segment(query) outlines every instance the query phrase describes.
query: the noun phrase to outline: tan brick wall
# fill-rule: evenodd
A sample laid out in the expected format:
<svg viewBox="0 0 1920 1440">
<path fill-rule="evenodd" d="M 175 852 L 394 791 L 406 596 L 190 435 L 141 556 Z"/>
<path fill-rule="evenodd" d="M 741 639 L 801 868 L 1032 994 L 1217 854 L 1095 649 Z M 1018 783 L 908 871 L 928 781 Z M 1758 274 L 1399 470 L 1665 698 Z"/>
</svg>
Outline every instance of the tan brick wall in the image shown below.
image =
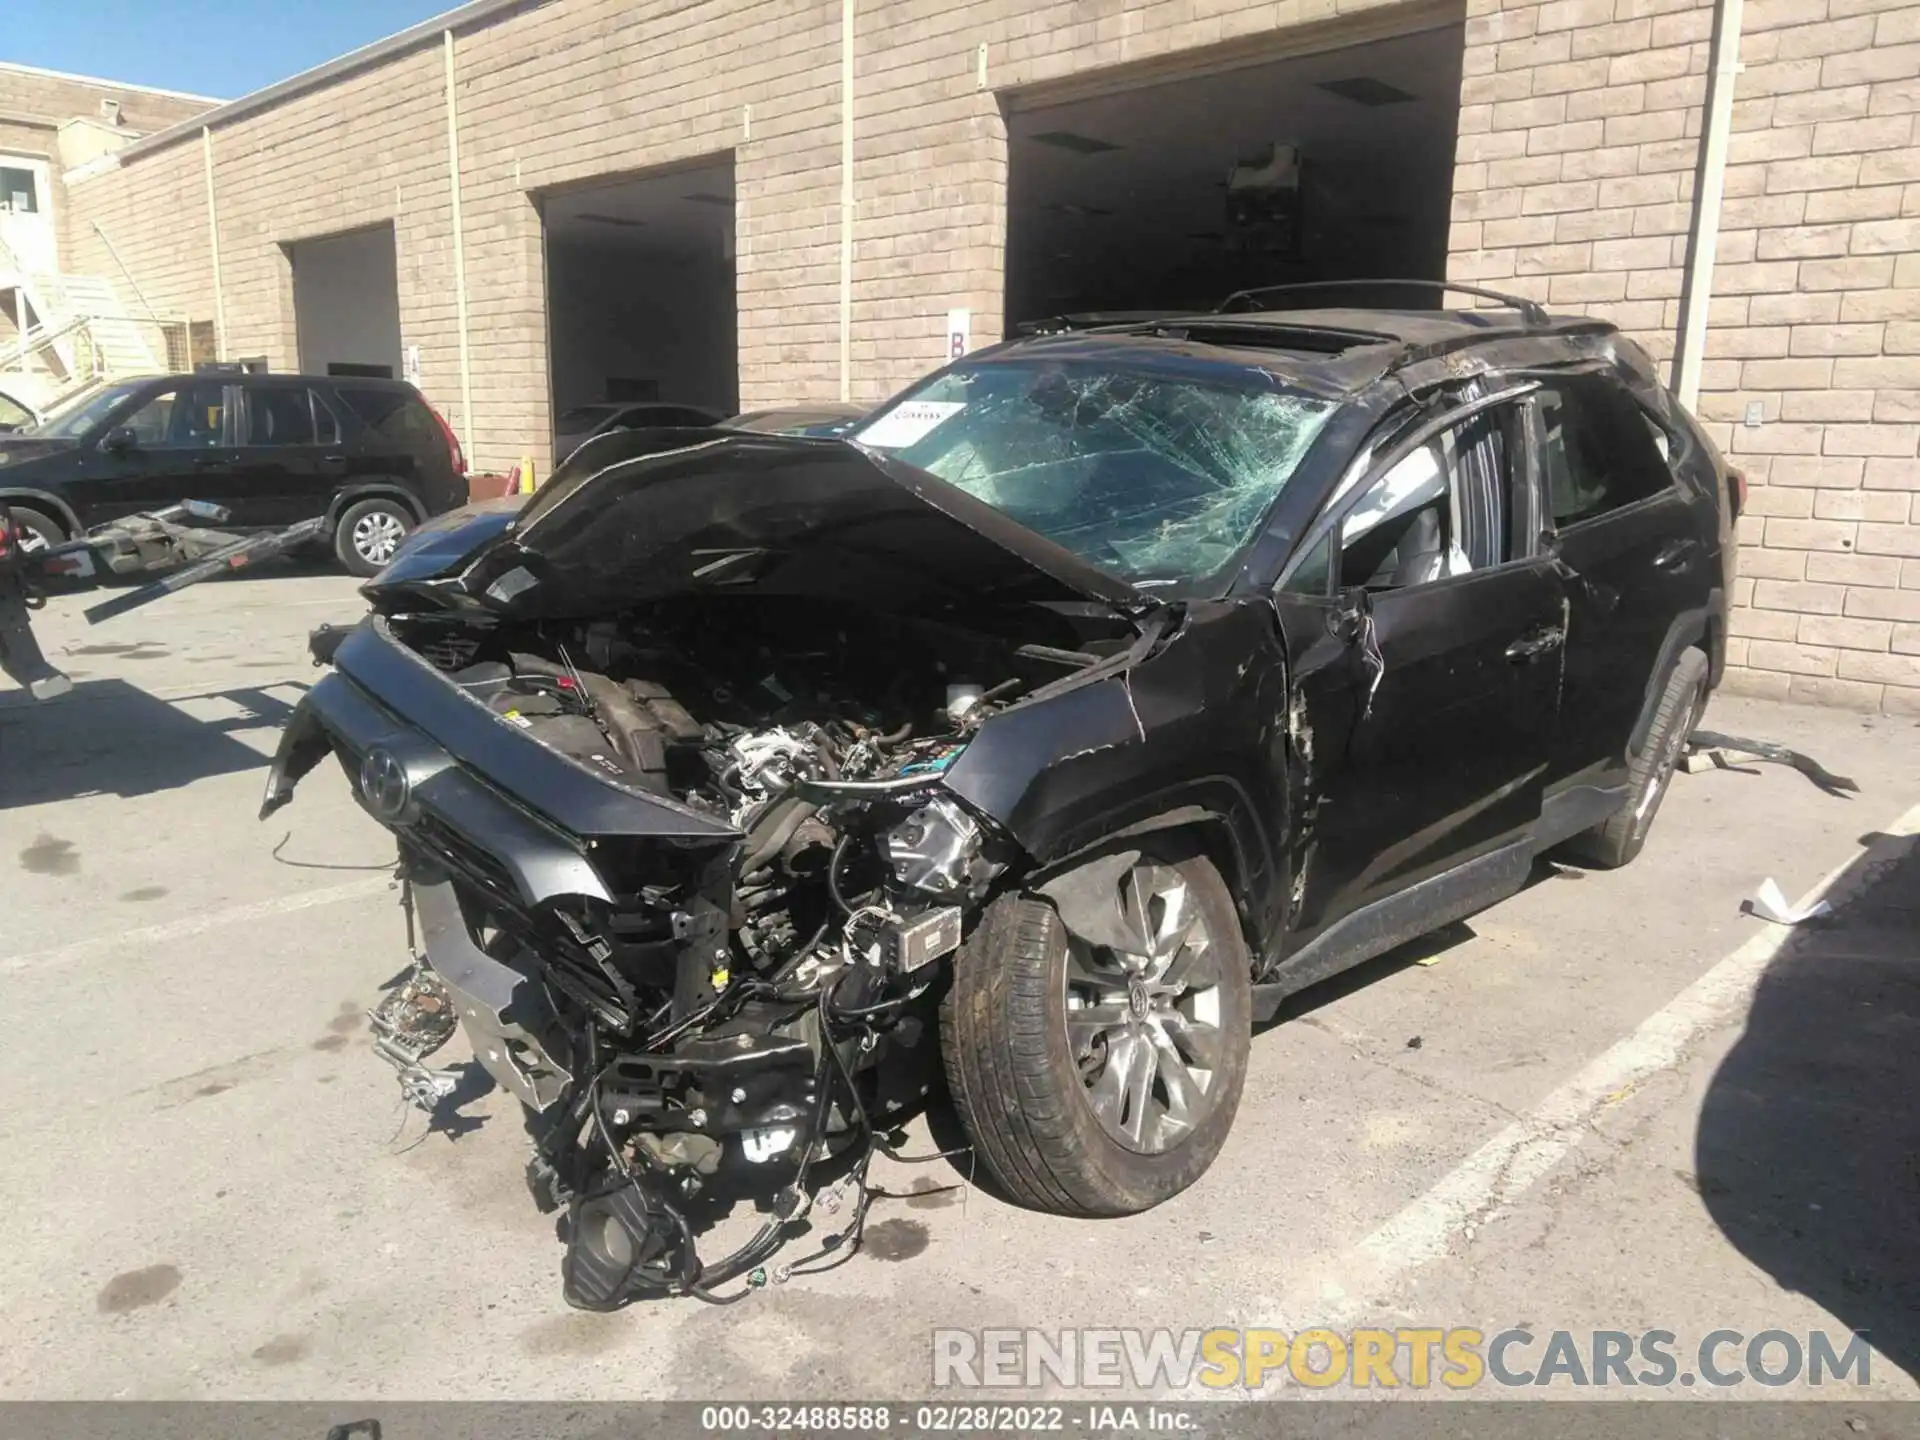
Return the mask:
<svg viewBox="0 0 1920 1440">
<path fill-rule="evenodd" d="M 1920 240 L 1920 0 L 1748 0 L 1702 383 L 1700 418 L 1752 484 L 1729 652 L 1731 687 L 1778 697 L 1920 714 Z M 1617 321 L 1665 362 L 1674 354 L 1713 12 L 1708 0 L 1471 0 L 1452 240 L 1454 279 L 1480 279 Z M 1744 423 L 1756 403 L 1763 423 Z"/>
<path fill-rule="evenodd" d="M 228 351 L 292 365 L 296 351 L 284 242 L 393 219 L 398 239 L 402 343 L 421 348 L 423 389 L 459 426 L 478 465 L 505 466 L 527 450 L 544 453 L 549 424 L 543 258 L 536 194 L 577 182 L 734 155 L 741 403 L 746 407 L 839 397 L 841 6 L 834 0 L 707 0 L 703 3 L 555 0 L 459 37 L 456 60 L 474 417 L 461 417 L 441 51 L 435 44 L 215 129 L 214 151 Z M 855 204 L 851 381 L 856 399 L 877 400 L 942 362 L 947 311 L 971 309 L 975 344 L 996 340 L 1000 326 L 1006 179 L 1006 134 L 997 92 L 1186 51 L 1393 12 L 1390 0 L 1053 0 L 1036 6 L 1007 0 L 862 0 L 855 29 Z M 159 307 L 210 318 L 213 300 L 201 150 L 196 136 L 83 182 L 83 198 Z M 79 246 L 79 269 L 106 263 L 97 241 Z M 979 45 L 989 47 L 989 85 L 977 83 Z"/>
<path fill-rule="evenodd" d="M 56 147 L 58 125 L 77 118 L 100 118 L 100 100 L 109 99 L 120 102 L 122 126 L 131 137 L 156 131 L 206 109 L 210 102 L 101 81 L 37 73 L 0 63 L 0 151 L 42 157 L 50 160 L 52 193 L 47 199 L 54 211 L 63 261 L 70 255 L 72 230 Z"/>
</svg>

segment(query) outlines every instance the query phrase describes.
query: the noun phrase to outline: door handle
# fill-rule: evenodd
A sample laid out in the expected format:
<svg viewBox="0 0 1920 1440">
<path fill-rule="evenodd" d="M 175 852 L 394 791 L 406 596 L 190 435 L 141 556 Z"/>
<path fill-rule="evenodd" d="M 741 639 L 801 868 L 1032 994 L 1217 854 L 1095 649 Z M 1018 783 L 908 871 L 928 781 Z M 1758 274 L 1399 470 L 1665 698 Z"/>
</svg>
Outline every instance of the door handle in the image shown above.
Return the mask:
<svg viewBox="0 0 1920 1440">
<path fill-rule="evenodd" d="M 1655 569 L 1671 572 L 1683 572 L 1690 567 L 1699 550 L 1699 543 L 1692 539 L 1679 539 L 1669 543 L 1656 554 L 1651 563 Z"/>
<path fill-rule="evenodd" d="M 344 469 L 348 462 L 348 457 L 344 454 L 328 454 L 320 457 L 320 464 L 330 470 Z"/>
<path fill-rule="evenodd" d="M 1528 663 L 1560 648 L 1565 640 L 1565 630 L 1560 627 L 1543 625 L 1525 633 L 1511 642 L 1504 651 L 1507 660 L 1516 663 Z"/>
<path fill-rule="evenodd" d="M 198 456 L 193 459 L 193 467 L 197 470 L 205 470 L 219 467 L 227 463 L 224 458 L 213 456 Z"/>
</svg>

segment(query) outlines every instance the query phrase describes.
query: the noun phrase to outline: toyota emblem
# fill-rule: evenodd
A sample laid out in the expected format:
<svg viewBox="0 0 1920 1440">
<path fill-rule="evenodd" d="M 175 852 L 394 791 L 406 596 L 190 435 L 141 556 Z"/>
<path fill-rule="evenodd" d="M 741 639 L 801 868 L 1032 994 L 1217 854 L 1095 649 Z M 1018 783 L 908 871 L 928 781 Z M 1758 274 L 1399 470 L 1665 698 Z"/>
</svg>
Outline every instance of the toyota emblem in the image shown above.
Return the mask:
<svg viewBox="0 0 1920 1440">
<path fill-rule="evenodd" d="M 399 759 L 386 749 L 377 746 L 367 751 L 359 771 L 360 788 L 367 805 L 377 817 L 388 822 L 397 822 L 407 810 L 410 798 L 411 784 L 405 769 Z"/>
</svg>

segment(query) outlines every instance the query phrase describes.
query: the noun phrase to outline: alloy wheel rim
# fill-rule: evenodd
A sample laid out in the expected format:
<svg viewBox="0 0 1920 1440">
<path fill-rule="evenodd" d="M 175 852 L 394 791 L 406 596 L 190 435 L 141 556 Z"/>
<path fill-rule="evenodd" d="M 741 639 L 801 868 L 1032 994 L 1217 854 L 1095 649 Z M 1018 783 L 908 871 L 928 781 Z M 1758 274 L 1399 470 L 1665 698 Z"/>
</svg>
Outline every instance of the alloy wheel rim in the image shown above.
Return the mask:
<svg viewBox="0 0 1920 1440">
<path fill-rule="evenodd" d="M 1219 954 L 1191 887 L 1174 868 L 1144 861 L 1123 875 L 1114 899 L 1113 945 L 1095 945 L 1069 933 L 1065 974 L 1065 1024 L 1069 1049 L 1091 1111 L 1108 1135 L 1127 1149 L 1146 1154 L 1162 1153 L 1181 1142 L 1213 1110 L 1224 1049 Z"/>
<path fill-rule="evenodd" d="M 375 512 L 361 517 L 354 526 L 352 542 L 357 553 L 371 563 L 385 563 L 391 559 L 406 531 L 397 517 L 387 512 Z"/>
</svg>

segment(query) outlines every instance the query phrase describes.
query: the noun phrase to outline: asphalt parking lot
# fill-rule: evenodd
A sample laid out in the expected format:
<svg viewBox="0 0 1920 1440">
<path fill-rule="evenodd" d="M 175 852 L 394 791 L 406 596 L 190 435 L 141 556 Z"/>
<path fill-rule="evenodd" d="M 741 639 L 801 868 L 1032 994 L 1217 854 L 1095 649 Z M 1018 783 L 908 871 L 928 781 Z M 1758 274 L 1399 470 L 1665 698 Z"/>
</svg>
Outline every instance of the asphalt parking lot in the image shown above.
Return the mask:
<svg viewBox="0 0 1920 1440">
<path fill-rule="evenodd" d="M 1419 1325 L 1676 1332 L 1684 1347 L 1712 1330 L 1873 1333 L 1872 1394 L 1911 1398 L 1920 1355 L 1915 1096 L 1920 1090 L 1919 886 L 1920 734 L 1913 720 L 1717 699 L 1714 728 L 1795 745 L 1861 784 L 1856 799 L 1832 798 L 1778 765 L 1679 778 L 1642 860 L 1614 875 L 1541 866 L 1535 884 L 1498 909 L 1296 999 L 1256 1044 L 1235 1135 L 1208 1178 L 1174 1202 L 1133 1220 L 1091 1223 L 1031 1215 L 964 1185 L 964 1165 L 880 1166 L 886 1184 L 928 1193 L 878 1204 L 863 1253 L 720 1310 L 685 1301 L 596 1317 L 563 1308 L 553 1227 L 527 1200 L 519 1119 L 499 1093 L 473 1094 L 435 1130 L 400 1108 L 393 1075 L 364 1048 L 360 1011 L 404 962 L 401 918 L 384 880 L 390 849 L 329 766 L 267 825 L 252 818 L 278 725 L 310 679 L 304 632 L 358 610 L 346 578 L 292 571 L 204 586 L 93 630 L 64 597 L 36 622 L 48 653 L 77 680 L 73 695 L 43 706 L 0 692 L 0 984 L 9 1102 L 0 1112 L 0 1395 L 9 1398 L 715 1398 L 925 1394 L 934 1327 Z M 1792 931 L 1741 914 L 1740 901 L 1769 875 L 1793 898 L 1832 880 L 1833 917 Z M 1748 1385 L 1719 1392 L 1753 1400 L 1809 1391 Z"/>
</svg>

